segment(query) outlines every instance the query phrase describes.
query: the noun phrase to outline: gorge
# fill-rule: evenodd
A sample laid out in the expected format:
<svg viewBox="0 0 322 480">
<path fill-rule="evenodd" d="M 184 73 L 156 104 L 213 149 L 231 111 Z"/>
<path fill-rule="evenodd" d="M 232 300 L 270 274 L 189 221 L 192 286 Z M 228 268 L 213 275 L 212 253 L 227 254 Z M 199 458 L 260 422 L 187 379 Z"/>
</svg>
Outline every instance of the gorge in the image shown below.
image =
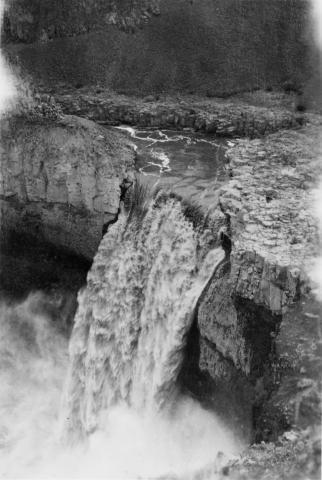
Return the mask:
<svg viewBox="0 0 322 480">
<path fill-rule="evenodd" d="M 5 54 L 13 66 L 13 52 L 28 51 L 26 61 L 19 60 L 24 86 L 30 78 L 31 101 L 19 100 L 1 119 L 1 271 L 1 380 L 0 471 L 3 478 L 60 478 L 251 478 L 318 478 L 321 407 L 321 304 L 311 277 L 312 264 L 320 254 L 320 235 L 315 206 L 322 154 L 320 105 L 312 99 L 311 83 L 305 80 L 306 111 L 294 107 L 299 93 L 285 91 L 285 79 L 268 89 L 266 73 L 260 90 L 230 87 L 229 98 L 219 98 L 201 88 L 196 92 L 146 86 L 140 96 L 113 90 L 93 73 L 90 81 L 78 86 L 68 84 L 56 65 L 54 82 L 46 76 L 63 42 L 86 41 L 77 35 L 96 35 L 96 26 L 88 27 L 88 33 L 52 30 L 37 19 L 48 37 L 33 39 L 35 13 L 25 16 L 25 3 L 16 17 L 9 8 L 11 38 L 6 25 Z M 45 50 L 48 60 L 44 69 L 31 60 L 34 51 L 40 57 Z M 167 1 L 159 17 L 150 19 L 149 35 L 163 19 Z M 132 37 L 136 49 L 140 44 L 144 29 Z M 227 63 L 222 70 L 240 85 Z M 202 20 L 213 1 L 202 3 Z M 299 39 L 286 41 L 293 49 Z M 180 11 L 181 1 L 169 9 Z M 216 2 L 222 19 L 222 2 Z M 51 11 L 53 26 L 56 13 Z M 69 78 L 76 81 L 75 71 Z"/>
</svg>

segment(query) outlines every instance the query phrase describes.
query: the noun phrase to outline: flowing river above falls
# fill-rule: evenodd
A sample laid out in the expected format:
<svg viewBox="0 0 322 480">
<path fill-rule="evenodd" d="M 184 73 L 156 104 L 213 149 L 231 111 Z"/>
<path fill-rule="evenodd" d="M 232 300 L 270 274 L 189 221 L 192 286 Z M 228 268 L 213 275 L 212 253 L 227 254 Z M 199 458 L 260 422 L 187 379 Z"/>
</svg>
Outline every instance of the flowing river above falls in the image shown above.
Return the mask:
<svg viewBox="0 0 322 480">
<path fill-rule="evenodd" d="M 225 151 L 227 146 L 231 146 L 232 142 L 210 135 L 206 135 L 190 131 L 157 130 L 137 129 L 127 126 L 115 127 L 126 134 L 135 144 L 137 155 L 136 167 L 138 171 L 140 182 L 169 188 L 177 194 L 206 208 L 217 203 L 219 187 L 227 181 L 227 172 L 225 168 Z"/>
</svg>

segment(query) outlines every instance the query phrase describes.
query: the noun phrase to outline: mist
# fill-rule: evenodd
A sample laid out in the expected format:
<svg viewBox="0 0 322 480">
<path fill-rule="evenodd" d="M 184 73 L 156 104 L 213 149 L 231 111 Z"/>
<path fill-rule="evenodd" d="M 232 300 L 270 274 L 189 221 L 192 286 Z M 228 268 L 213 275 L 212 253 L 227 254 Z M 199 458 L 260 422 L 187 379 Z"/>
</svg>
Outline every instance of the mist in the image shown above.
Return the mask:
<svg viewBox="0 0 322 480">
<path fill-rule="evenodd" d="M 311 0 L 312 4 L 312 21 L 315 41 L 320 53 L 320 81 L 322 86 L 322 2 L 319 0 Z M 317 258 L 313 259 L 309 267 L 309 274 L 314 286 L 314 292 L 318 300 L 322 302 L 322 255 Z M 313 194 L 313 204 L 314 214 L 317 219 L 320 237 L 320 250 L 322 250 L 322 178 L 319 179 L 318 185 Z M 322 146 L 322 134 L 321 132 L 320 142 Z M 322 163 L 322 158 L 319 159 Z"/>
<path fill-rule="evenodd" d="M 206 469 L 213 479 L 223 463 L 240 452 L 242 445 L 213 412 L 207 411 L 191 398 L 182 396 L 172 411 L 162 415 L 145 415 L 122 403 L 102 413 L 98 428 L 85 442 L 73 447 L 68 447 L 61 442 L 61 426 L 64 421 L 62 408 L 67 370 L 69 365 L 68 346 L 69 339 L 59 327 L 60 319 L 55 321 L 39 306 L 47 302 L 43 292 L 33 292 L 22 302 L 0 301 L 0 478 L 118 478 L 125 479 L 158 477 L 169 474 L 182 476 Z M 0 58 L 0 113 L 10 110 L 17 100 L 17 78 L 6 63 L 1 51 Z M 322 53 L 322 0 L 312 0 L 312 13 L 316 42 Z M 314 265 L 310 267 L 309 274 L 315 286 L 314 292 L 322 302 L 322 256 L 314 260 Z M 322 236 L 322 179 L 314 194 L 314 209 Z M 5 2 L 0 0 L 0 18 L 1 22 Z"/>
<path fill-rule="evenodd" d="M 68 360 L 68 340 L 57 323 L 38 306 L 45 305 L 44 293 L 31 293 L 23 303 L 8 303 L 3 301 L 0 305 L 0 328 L 1 332 L 0 349 L 0 419 L 0 478 L 120 478 L 155 477 L 170 473 L 178 475 L 187 474 L 209 467 L 213 475 L 223 459 L 217 452 L 224 452 L 228 458 L 238 453 L 240 446 L 214 414 L 203 409 L 192 399 L 183 397 L 169 414 L 148 416 L 122 404 L 102 413 L 98 430 L 84 442 L 75 447 L 67 447 L 61 443 L 61 425 L 63 421 L 61 406 Z"/>
<path fill-rule="evenodd" d="M 178 475 L 190 473 L 209 466 L 212 475 L 221 466 L 222 456 L 217 452 L 225 452 L 229 456 L 237 454 L 240 447 L 238 443 L 214 414 L 204 410 L 198 403 L 189 398 L 182 397 L 169 415 L 147 416 L 124 405 L 119 405 L 103 414 L 97 431 L 84 443 L 72 448 L 63 444 L 61 440 L 61 426 L 64 421 L 62 403 L 69 360 L 68 355 L 68 337 L 59 329 L 60 319 L 54 321 L 44 307 L 48 299 L 43 292 L 33 292 L 21 303 L 3 300 L 0 304 L 0 478 L 121 478 L 154 477 L 171 473 Z M 1 52 L 0 59 L 0 114 L 13 110 L 24 89 L 16 88 L 21 82 L 9 68 Z M 5 4 L 2 0 L 0 6 L 1 22 Z"/>
<path fill-rule="evenodd" d="M 0 51 L 0 114 L 8 110 L 13 106 L 17 92 L 15 85 L 15 79 L 13 74 L 10 70 L 5 60 L 1 50 Z M 3 11 L 4 13 L 5 4 L 4 0 L 0 0 L 0 21 L 2 27 Z"/>
<path fill-rule="evenodd" d="M 312 2 L 312 17 L 314 25 L 314 29 L 315 39 L 317 44 L 321 51 L 322 51 L 322 4 L 320 0 L 311 0 Z"/>
</svg>

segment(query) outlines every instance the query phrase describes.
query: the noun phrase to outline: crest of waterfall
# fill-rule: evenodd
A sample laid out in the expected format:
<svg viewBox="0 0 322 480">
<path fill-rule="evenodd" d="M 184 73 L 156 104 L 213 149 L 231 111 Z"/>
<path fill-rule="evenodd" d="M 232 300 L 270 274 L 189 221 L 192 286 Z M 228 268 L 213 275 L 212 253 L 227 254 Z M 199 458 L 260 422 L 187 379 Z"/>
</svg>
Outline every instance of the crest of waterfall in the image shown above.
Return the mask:
<svg viewBox="0 0 322 480">
<path fill-rule="evenodd" d="M 184 205 L 177 199 L 159 192 L 149 205 L 145 214 L 140 216 L 120 214 L 117 222 L 109 228 L 101 243 L 88 276 L 86 289 L 79 294 L 79 304 L 70 345 L 70 363 L 64 403 L 64 418 L 68 420 L 63 430 L 68 441 L 77 439 L 95 430 L 99 423 L 102 413 L 112 406 L 125 403 L 138 411 L 157 412 L 171 404 L 176 397 L 176 381 L 182 364 L 186 337 L 192 323 L 198 299 L 224 256 L 222 248 L 209 248 L 209 228 L 195 228 L 190 220 L 186 218 Z"/>
</svg>

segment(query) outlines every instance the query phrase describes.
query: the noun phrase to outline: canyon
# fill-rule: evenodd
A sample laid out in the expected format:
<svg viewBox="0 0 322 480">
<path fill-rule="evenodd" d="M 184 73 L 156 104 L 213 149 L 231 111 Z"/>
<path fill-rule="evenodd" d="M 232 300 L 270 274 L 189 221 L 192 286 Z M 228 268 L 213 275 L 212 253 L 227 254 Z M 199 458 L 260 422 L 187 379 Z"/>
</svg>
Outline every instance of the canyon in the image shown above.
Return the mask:
<svg viewBox="0 0 322 480">
<path fill-rule="evenodd" d="M 171 264 L 162 270 L 155 250 L 166 229 L 173 243 L 178 225 L 194 242 L 180 259 L 182 271 L 192 263 L 188 276 L 199 269 L 203 249 L 218 248 L 222 255 L 193 302 L 191 324 L 182 328 L 182 363 L 166 386 L 174 384 L 206 408 L 217 413 L 250 446 L 242 460 L 227 467 L 232 478 L 259 478 L 256 444 L 266 448 L 290 448 L 295 451 L 302 441 L 309 452 L 298 469 L 312 479 L 318 470 L 319 430 L 321 419 L 321 372 L 322 362 L 321 303 L 315 294 L 310 271 L 320 252 L 320 233 L 315 209 L 317 188 L 322 171 L 322 120 L 319 97 L 312 94 L 317 81 L 316 53 L 303 26 L 308 2 L 296 1 L 283 40 L 273 44 L 265 59 L 254 54 L 255 33 L 247 39 L 250 24 L 257 30 L 265 26 L 258 49 L 262 51 L 286 23 L 277 1 L 256 16 L 250 13 L 252 2 L 247 0 L 242 9 L 238 1 L 217 2 L 217 16 L 213 25 L 206 19 L 216 2 L 207 1 L 184 8 L 183 1 L 165 2 L 142 13 L 147 25 L 138 32 L 139 16 L 122 29 L 134 28 L 132 34 L 120 31 L 92 12 L 104 8 L 94 1 L 88 11 L 70 8 L 65 24 L 55 10 L 44 10 L 42 18 L 19 0 L 19 12 L 8 9 L 3 37 L 5 56 L 35 92 L 32 106 L 1 116 L 0 222 L 3 263 L 1 278 L 8 278 L 6 290 L 14 289 L 10 248 L 16 242 L 40 245 L 45 252 L 54 251 L 51 259 L 35 275 L 43 279 L 56 262 L 64 284 L 50 280 L 44 290 L 51 295 L 52 287 L 66 293 L 53 307 L 55 319 L 61 317 L 69 335 L 75 319 L 72 381 L 80 399 L 70 389 L 70 416 L 74 425 L 81 423 L 87 436 L 101 404 L 96 389 L 103 391 L 101 373 L 89 375 L 84 363 L 100 365 L 105 351 L 101 336 L 110 337 L 109 325 L 123 338 L 124 330 L 120 334 L 117 323 L 103 323 L 122 307 L 112 302 L 122 294 L 124 301 L 131 297 L 135 310 L 127 325 L 133 340 L 128 349 L 135 349 L 141 332 L 137 291 L 146 292 L 130 266 L 138 251 L 149 252 L 149 273 L 140 256 L 137 268 L 158 283 L 161 277 L 174 275 Z M 224 160 L 221 166 L 225 173 L 219 184 L 209 177 L 209 188 L 216 190 L 209 203 L 193 201 L 170 189 L 155 197 L 141 186 L 146 177 L 138 167 L 140 152 L 135 140 L 113 127 L 141 130 L 162 141 L 169 131 L 185 138 L 187 143 L 223 141 Z M 203 42 L 196 44 L 192 60 L 187 53 L 179 60 L 180 49 L 189 41 L 178 26 L 174 51 L 167 57 L 167 21 L 182 16 L 184 25 L 202 25 L 210 39 L 209 53 L 216 44 L 214 30 L 219 20 L 226 22 L 224 30 L 230 33 L 237 20 L 228 21 L 230 8 L 240 13 L 245 30 L 220 47 L 204 76 L 193 72 L 202 64 Z M 242 37 L 241 50 L 256 57 L 255 65 L 246 57 L 242 74 L 226 50 L 238 56 L 235 43 Z M 172 309 L 170 303 L 158 304 L 158 291 L 146 298 L 151 312 Z M 149 63 L 154 43 L 161 46 L 155 59 L 163 72 L 168 65 L 169 78 Z M 170 154 L 162 165 L 156 185 L 172 166 Z M 118 389 L 127 398 L 128 363 Z M 141 245 L 133 215 L 143 224 Z M 110 51 L 93 55 L 101 45 L 111 45 Z M 138 61 L 138 53 L 147 38 L 149 46 Z M 26 249 L 26 266 L 37 261 Z M 278 479 L 282 473 L 277 468 L 268 479 Z M 109 365 L 115 379 L 120 365 Z M 122 253 L 121 248 L 124 237 L 130 248 Z M 120 277 L 120 293 L 112 280 Z M 154 241 L 152 251 L 144 236 Z M 285 478 L 296 478 L 291 468 Z M 125 237 L 115 235 L 124 226 Z M 166 214 L 155 199 L 159 195 Z M 128 283 L 130 292 L 123 283 L 125 272 Z M 256 458 L 247 465 L 247 454 Z M 153 224 L 154 215 L 163 219 Z M 171 229 L 166 225 L 175 216 Z M 90 400 L 83 392 L 85 383 Z M 153 73 L 146 75 L 147 64 Z M 58 113 L 51 117 L 51 108 Z"/>
<path fill-rule="evenodd" d="M 2 122 L 1 137 L 1 223 L 2 235 L 9 237 L 14 232 L 36 237 L 89 259 L 93 258 L 101 239 L 104 226 L 115 219 L 118 212 L 122 185 L 133 183 L 134 150 L 115 132 L 108 132 L 92 122 L 74 116 L 66 116 L 56 121 L 27 120 L 18 116 Z"/>
</svg>

